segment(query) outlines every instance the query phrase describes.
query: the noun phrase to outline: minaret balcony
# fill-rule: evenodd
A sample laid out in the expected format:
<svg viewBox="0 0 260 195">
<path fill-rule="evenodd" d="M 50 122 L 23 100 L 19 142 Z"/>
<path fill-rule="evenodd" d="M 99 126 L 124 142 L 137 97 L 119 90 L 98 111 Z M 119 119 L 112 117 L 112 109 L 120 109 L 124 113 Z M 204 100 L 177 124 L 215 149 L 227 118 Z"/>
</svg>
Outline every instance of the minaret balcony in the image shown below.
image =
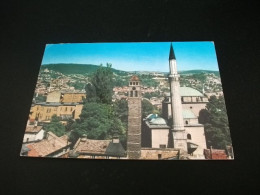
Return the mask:
<svg viewBox="0 0 260 195">
<path fill-rule="evenodd" d="M 171 78 L 179 78 L 181 76 L 178 74 L 169 74 L 168 77 Z"/>
</svg>

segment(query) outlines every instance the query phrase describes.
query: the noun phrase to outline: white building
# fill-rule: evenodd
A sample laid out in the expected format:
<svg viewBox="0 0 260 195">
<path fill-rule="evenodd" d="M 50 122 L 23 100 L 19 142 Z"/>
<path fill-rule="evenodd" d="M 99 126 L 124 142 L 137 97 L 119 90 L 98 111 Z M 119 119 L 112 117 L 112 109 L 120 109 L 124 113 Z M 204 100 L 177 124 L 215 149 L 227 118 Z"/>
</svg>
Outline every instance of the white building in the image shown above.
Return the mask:
<svg viewBox="0 0 260 195">
<path fill-rule="evenodd" d="M 27 125 L 24 136 L 23 141 L 23 143 L 25 143 L 37 141 L 42 140 L 44 137 L 44 132 L 46 131 L 44 131 L 42 126 L 31 125 Z"/>
</svg>

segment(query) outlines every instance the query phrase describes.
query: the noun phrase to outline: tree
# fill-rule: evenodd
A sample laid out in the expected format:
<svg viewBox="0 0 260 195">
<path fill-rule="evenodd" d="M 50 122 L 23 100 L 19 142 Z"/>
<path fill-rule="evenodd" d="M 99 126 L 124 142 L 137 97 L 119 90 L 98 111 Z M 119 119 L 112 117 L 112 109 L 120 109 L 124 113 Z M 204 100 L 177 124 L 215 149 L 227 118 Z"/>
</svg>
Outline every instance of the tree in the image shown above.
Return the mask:
<svg viewBox="0 0 260 195">
<path fill-rule="evenodd" d="M 47 97 L 42 95 L 37 95 L 39 96 L 35 97 L 35 101 L 36 103 L 41 102 L 45 102 Z"/>
<path fill-rule="evenodd" d="M 221 96 L 217 99 L 216 96 L 211 96 L 206 106 L 206 110 L 202 110 L 200 113 L 199 118 L 200 123 L 204 124 L 205 128 L 205 134 L 207 142 L 208 147 L 212 146 L 214 148 L 225 149 L 226 145 L 230 145 L 231 144 L 231 140 L 228 121 L 227 115 L 224 98 L 225 97 Z"/>
<path fill-rule="evenodd" d="M 120 100 L 116 100 L 113 104 L 114 110 L 117 117 L 120 118 L 121 121 L 126 124 L 128 123 L 128 103 L 126 99 L 122 99 Z"/>
<path fill-rule="evenodd" d="M 59 137 L 65 134 L 65 129 L 64 125 L 62 125 L 59 119 L 60 118 L 56 116 L 58 115 L 53 115 L 51 119 L 51 122 L 48 124 L 44 125 L 44 129 L 48 132 L 50 131 Z"/>
<path fill-rule="evenodd" d="M 88 138 L 93 139 L 97 139 L 101 140 L 106 139 L 112 139 L 113 135 L 117 135 L 121 136 L 121 137 L 125 135 L 125 129 L 120 119 L 117 118 L 114 111 L 113 107 L 111 105 L 98 103 L 94 102 L 87 102 L 84 106 L 81 113 L 80 118 L 77 122 L 72 125 L 72 129 L 73 129 L 70 136 L 72 142 L 73 141 L 74 141 L 81 137 L 85 134 Z"/>
<path fill-rule="evenodd" d="M 160 111 L 147 100 L 145 99 L 143 99 L 142 102 L 142 116 L 143 118 L 146 117 L 150 114 L 160 114 Z"/>
<path fill-rule="evenodd" d="M 106 68 L 101 65 L 100 66 L 92 76 L 90 80 L 90 85 L 89 83 L 86 87 L 86 92 L 90 93 L 86 95 L 92 98 L 88 99 L 87 97 L 87 101 L 93 101 L 101 103 L 109 104 L 112 102 L 113 86 L 113 77 L 112 66 L 111 64 L 107 64 Z"/>
</svg>

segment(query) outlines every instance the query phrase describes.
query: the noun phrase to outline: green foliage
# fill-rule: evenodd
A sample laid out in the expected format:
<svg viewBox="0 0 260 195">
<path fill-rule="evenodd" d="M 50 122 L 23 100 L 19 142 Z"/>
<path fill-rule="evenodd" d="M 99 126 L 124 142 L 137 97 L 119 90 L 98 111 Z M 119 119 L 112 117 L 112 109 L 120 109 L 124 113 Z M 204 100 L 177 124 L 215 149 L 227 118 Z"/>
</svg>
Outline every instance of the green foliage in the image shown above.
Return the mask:
<svg viewBox="0 0 260 195">
<path fill-rule="evenodd" d="M 72 86 L 77 90 L 81 90 L 85 88 L 85 84 L 78 81 L 76 82 L 71 84 L 71 86 Z"/>
<path fill-rule="evenodd" d="M 60 118 L 55 115 L 53 115 L 51 119 L 51 122 L 49 124 L 45 124 L 44 127 L 44 129 L 48 132 L 50 131 L 59 137 L 65 134 L 65 129 L 64 125 L 62 125 L 59 119 Z"/>
<path fill-rule="evenodd" d="M 125 136 L 125 129 L 123 124 L 119 118 L 117 118 L 112 105 L 105 104 L 93 102 L 87 102 L 84 106 L 81 113 L 80 118 L 77 122 L 72 125 L 73 130 L 70 137 L 72 142 L 73 141 L 74 141 L 85 134 L 86 134 L 88 138 L 93 139 L 101 139 L 99 140 L 107 139 L 111 139 L 113 135 L 118 135 L 122 137 Z"/>
<path fill-rule="evenodd" d="M 41 66 L 42 71 L 43 70 L 46 68 L 47 68 L 54 71 L 59 72 L 66 75 L 71 74 L 91 74 L 95 72 L 99 67 L 98 65 L 86 64 L 67 64 L 61 63 L 59 64 L 48 64 Z M 127 75 L 127 72 L 114 69 L 112 69 L 113 72 L 119 75 Z"/>
<path fill-rule="evenodd" d="M 216 96 L 211 96 L 207 105 L 206 106 L 206 110 L 200 112 L 199 121 L 205 125 L 205 134 L 207 142 L 208 147 L 212 146 L 214 148 L 221 149 L 225 149 L 226 145 L 230 145 L 231 144 L 231 140 L 229 127 L 227 115 L 224 98 L 225 97 L 221 96 L 217 99 Z"/>
<path fill-rule="evenodd" d="M 147 100 L 145 99 L 143 99 L 142 102 L 142 116 L 143 118 L 149 115 L 150 114 L 159 114 L 160 116 L 160 111 Z"/>
<path fill-rule="evenodd" d="M 128 122 L 128 104 L 127 100 L 123 99 L 119 100 L 116 100 L 113 104 L 114 109 L 115 111 L 116 117 L 120 118 L 121 121 L 125 124 L 129 123 Z"/>
<path fill-rule="evenodd" d="M 74 120 L 70 118 L 70 119 L 67 120 L 67 123 L 65 127 L 66 132 L 68 132 L 72 130 L 72 125 L 76 122 Z"/>
<path fill-rule="evenodd" d="M 119 76 L 116 76 L 113 81 L 113 87 L 121 87 L 129 85 L 128 84 L 128 79 L 123 79 Z"/>
<path fill-rule="evenodd" d="M 189 74 L 195 74 L 208 73 L 212 73 L 216 76 L 220 76 L 219 73 L 219 71 L 204 70 L 188 70 L 186 71 L 180 71 L 181 76 L 182 75 Z"/>
<path fill-rule="evenodd" d="M 148 92 L 143 95 L 143 97 L 149 99 L 153 97 L 162 97 L 162 96 L 159 91 L 155 91 L 155 92 L 148 93 Z"/>
<path fill-rule="evenodd" d="M 38 97 L 35 97 L 35 101 L 36 103 L 41 102 L 45 102 L 47 97 L 42 95 L 38 95 Z"/>
<path fill-rule="evenodd" d="M 101 65 L 100 66 L 94 73 L 91 78 L 91 83 L 87 84 L 86 87 L 86 92 L 88 97 L 87 100 L 89 102 L 97 102 L 106 104 L 110 104 L 112 101 L 113 88 L 112 84 L 113 80 L 113 73 L 111 68 L 111 64 L 107 64 L 106 68 Z"/>
<path fill-rule="evenodd" d="M 151 79 L 154 77 L 150 75 L 146 75 L 142 74 L 141 76 L 140 74 L 140 78 L 142 82 L 142 85 L 148 87 L 153 87 L 155 88 L 159 86 L 159 82 L 155 81 L 157 80 Z"/>
</svg>

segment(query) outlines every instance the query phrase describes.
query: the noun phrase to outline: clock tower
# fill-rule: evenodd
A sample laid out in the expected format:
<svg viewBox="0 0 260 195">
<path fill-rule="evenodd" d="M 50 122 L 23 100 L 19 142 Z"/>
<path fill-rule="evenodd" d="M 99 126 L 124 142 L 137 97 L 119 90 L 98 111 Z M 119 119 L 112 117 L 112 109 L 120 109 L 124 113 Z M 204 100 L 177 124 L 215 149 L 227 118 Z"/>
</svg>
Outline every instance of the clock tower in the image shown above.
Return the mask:
<svg viewBox="0 0 260 195">
<path fill-rule="evenodd" d="M 129 82 L 128 99 L 128 122 L 127 143 L 127 154 L 129 159 L 139 159 L 141 154 L 141 119 L 142 113 L 141 109 L 142 109 L 141 103 L 142 99 L 141 94 L 141 83 L 138 77 L 136 76 L 132 76 Z"/>
</svg>

